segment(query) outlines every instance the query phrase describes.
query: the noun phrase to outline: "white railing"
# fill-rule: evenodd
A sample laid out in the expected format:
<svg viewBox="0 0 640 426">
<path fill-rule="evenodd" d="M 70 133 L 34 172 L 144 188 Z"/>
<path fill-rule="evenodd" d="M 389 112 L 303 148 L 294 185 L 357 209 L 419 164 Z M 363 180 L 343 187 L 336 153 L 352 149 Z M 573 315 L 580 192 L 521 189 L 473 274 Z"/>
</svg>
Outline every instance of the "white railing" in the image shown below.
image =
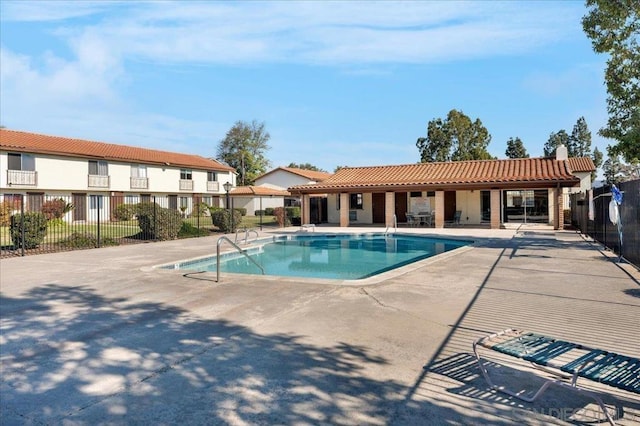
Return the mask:
<svg viewBox="0 0 640 426">
<path fill-rule="evenodd" d="M 179 184 L 179 190 L 184 191 L 192 191 L 193 189 L 193 181 L 191 180 L 184 179 L 180 179 Z"/>
<path fill-rule="evenodd" d="M 7 185 L 37 186 L 37 172 L 33 171 L 11 170 L 7 170 Z"/>
<path fill-rule="evenodd" d="M 219 192 L 219 188 L 220 188 L 219 182 L 215 181 L 208 181 L 207 184 L 207 192 Z"/>
<path fill-rule="evenodd" d="M 133 189 L 147 189 L 148 187 L 148 178 L 144 177 L 131 177 L 130 180 L 130 188 Z"/>
<path fill-rule="evenodd" d="M 109 188 L 109 183 L 110 181 L 109 176 L 99 175 L 88 175 L 88 187 L 103 188 Z"/>
</svg>

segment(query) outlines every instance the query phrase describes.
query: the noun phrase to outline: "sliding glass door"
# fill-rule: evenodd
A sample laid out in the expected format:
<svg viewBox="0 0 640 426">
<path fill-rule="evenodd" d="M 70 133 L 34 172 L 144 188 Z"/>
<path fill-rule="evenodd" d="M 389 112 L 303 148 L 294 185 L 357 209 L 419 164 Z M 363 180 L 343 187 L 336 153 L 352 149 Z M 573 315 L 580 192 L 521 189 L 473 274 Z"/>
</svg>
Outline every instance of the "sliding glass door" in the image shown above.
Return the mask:
<svg viewBox="0 0 640 426">
<path fill-rule="evenodd" d="M 548 190 L 506 190 L 503 195 L 503 218 L 504 222 L 519 223 L 549 223 Z"/>
</svg>

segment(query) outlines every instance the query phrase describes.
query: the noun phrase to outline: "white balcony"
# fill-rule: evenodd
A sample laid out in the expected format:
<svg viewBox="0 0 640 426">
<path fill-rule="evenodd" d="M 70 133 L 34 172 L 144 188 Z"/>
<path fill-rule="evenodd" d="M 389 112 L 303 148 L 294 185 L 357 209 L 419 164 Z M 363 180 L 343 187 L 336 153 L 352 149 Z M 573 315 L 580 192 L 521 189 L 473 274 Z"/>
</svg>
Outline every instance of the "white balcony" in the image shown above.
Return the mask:
<svg viewBox="0 0 640 426">
<path fill-rule="evenodd" d="M 193 180 L 181 179 L 180 178 L 179 185 L 179 190 L 182 191 L 193 191 Z"/>
<path fill-rule="evenodd" d="M 148 178 L 144 177 L 131 177 L 130 180 L 130 188 L 133 189 L 148 189 Z"/>
<path fill-rule="evenodd" d="M 33 171 L 11 170 L 7 170 L 7 184 L 11 186 L 26 186 L 35 187 L 37 184 L 37 172 Z"/>
<path fill-rule="evenodd" d="M 109 176 L 99 175 L 88 175 L 88 187 L 93 188 L 109 188 L 110 180 Z"/>
<path fill-rule="evenodd" d="M 219 182 L 215 181 L 208 181 L 207 184 L 207 192 L 219 192 L 220 188 L 220 186 Z"/>
</svg>

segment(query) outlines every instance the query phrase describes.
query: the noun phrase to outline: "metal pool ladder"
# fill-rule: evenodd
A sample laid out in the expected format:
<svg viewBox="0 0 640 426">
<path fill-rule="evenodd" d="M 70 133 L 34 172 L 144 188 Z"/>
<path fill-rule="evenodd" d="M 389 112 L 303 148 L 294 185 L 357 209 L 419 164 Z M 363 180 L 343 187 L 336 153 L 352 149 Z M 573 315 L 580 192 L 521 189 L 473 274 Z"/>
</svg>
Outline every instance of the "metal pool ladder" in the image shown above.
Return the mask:
<svg viewBox="0 0 640 426">
<path fill-rule="evenodd" d="M 244 229 L 245 233 L 244 242 L 245 244 L 248 243 L 249 233 L 255 233 L 256 237 L 256 241 L 259 237 L 259 234 L 257 230 L 254 228 L 246 228 Z M 235 241 L 236 245 L 238 242 L 238 234 L 240 231 L 241 230 L 236 230 Z"/>
<path fill-rule="evenodd" d="M 225 236 L 221 236 L 217 241 L 216 256 L 216 269 L 217 273 L 216 278 L 216 282 L 220 282 L 220 247 L 222 242 L 226 241 L 231 244 L 234 248 L 257 266 L 261 271 L 263 276 L 265 273 L 264 268 L 246 253 L 246 251 L 241 248 L 235 243 Z"/>
<path fill-rule="evenodd" d="M 394 213 L 393 217 L 394 227 L 394 232 L 397 232 L 397 217 Z M 390 227 L 387 227 L 385 231 L 384 235 L 387 236 Z"/>
</svg>

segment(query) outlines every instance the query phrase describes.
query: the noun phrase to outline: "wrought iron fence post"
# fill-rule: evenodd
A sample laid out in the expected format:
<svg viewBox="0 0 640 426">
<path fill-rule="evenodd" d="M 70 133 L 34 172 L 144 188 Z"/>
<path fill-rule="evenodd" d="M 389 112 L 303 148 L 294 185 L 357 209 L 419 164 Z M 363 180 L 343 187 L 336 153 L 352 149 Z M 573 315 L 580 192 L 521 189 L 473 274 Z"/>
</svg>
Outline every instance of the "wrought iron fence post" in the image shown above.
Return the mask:
<svg viewBox="0 0 640 426">
<path fill-rule="evenodd" d="M 21 201 L 20 205 L 21 217 L 20 229 L 21 237 L 21 256 L 25 256 L 25 240 L 26 234 L 24 217 L 25 213 L 24 208 L 25 200 L 25 196 L 21 194 Z"/>
<path fill-rule="evenodd" d="M 102 199 L 102 195 L 98 195 L 97 204 L 98 208 L 97 209 L 97 247 L 100 248 L 101 244 L 100 222 L 101 216 L 100 218 L 100 213 L 102 206 L 102 202 L 101 204 Z"/>
<path fill-rule="evenodd" d="M 157 211 L 156 196 L 154 196 L 153 199 L 154 200 L 153 207 L 154 207 L 153 212 L 154 228 L 153 226 L 154 232 L 154 240 L 157 240 L 158 238 L 157 219 Z"/>
</svg>

